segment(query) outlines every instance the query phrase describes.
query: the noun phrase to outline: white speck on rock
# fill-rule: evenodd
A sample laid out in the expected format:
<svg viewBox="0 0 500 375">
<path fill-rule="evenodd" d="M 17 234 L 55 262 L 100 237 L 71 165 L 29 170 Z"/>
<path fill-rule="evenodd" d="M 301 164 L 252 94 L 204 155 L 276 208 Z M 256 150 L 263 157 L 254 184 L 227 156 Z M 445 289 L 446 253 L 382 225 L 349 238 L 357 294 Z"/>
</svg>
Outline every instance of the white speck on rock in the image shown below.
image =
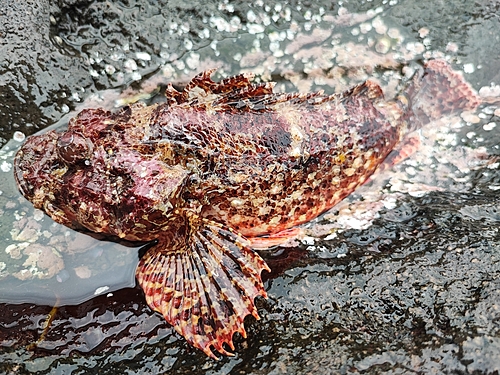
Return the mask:
<svg viewBox="0 0 500 375">
<path fill-rule="evenodd" d="M 395 203 L 397 202 L 396 198 L 392 197 L 388 197 L 382 201 L 383 204 L 386 209 L 392 209 L 396 208 L 397 204 Z"/>
<path fill-rule="evenodd" d="M 372 22 L 372 25 L 375 30 L 378 34 L 385 35 L 386 33 L 388 28 L 387 27 L 384 23 L 380 17 L 376 17 Z"/>
<path fill-rule="evenodd" d="M 87 266 L 82 266 L 74 268 L 75 274 L 81 279 L 86 279 L 91 277 L 92 276 L 92 272 L 91 271 Z M 107 288 L 106 286 L 105 288 Z M 97 290 L 96 291 L 97 293 Z"/>
<path fill-rule="evenodd" d="M 428 36 L 430 31 L 428 28 L 423 27 L 418 31 L 419 33 L 420 38 L 424 38 Z"/>
<path fill-rule="evenodd" d="M 130 75 L 132 76 L 130 76 L 133 81 L 138 81 L 142 79 L 142 75 L 140 73 L 136 72 L 135 72 Z"/>
<path fill-rule="evenodd" d="M 250 22 L 255 22 L 257 20 L 257 16 L 256 15 L 253 11 L 254 10 L 249 10 L 247 13 L 247 20 Z"/>
<path fill-rule="evenodd" d="M 107 286 L 102 286 L 104 287 L 100 287 L 95 290 L 94 295 L 98 295 L 102 294 L 108 290 L 109 290 L 109 287 Z"/>
<path fill-rule="evenodd" d="M 310 245 L 314 245 L 315 239 L 314 237 L 306 236 L 302 239 L 303 244 Z"/>
<path fill-rule="evenodd" d="M 116 68 L 112 65 L 111 64 L 107 64 L 104 69 L 106 73 L 106 74 L 111 75 L 115 73 L 116 72 Z"/>
<path fill-rule="evenodd" d="M 365 34 L 372 30 L 372 25 L 368 23 L 362 23 L 360 26 L 360 32 L 363 34 Z"/>
<path fill-rule="evenodd" d="M 486 131 L 489 131 L 496 127 L 496 123 L 494 122 L 490 122 L 490 123 L 483 125 L 483 129 Z"/>
<path fill-rule="evenodd" d="M 38 209 L 35 209 L 34 211 L 33 218 L 35 221 L 39 221 L 43 219 L 44 217 L 45 216 L 43 211 Z"/>
<path fill-rule="evenodd" d="M 457 44 L 453 42 L 449 42 L 446 47 L 446 51 L 452 52 L 453 53 L 457 52 L 459 48 Z"/>
<path fill-rule="evenodd" d="M 492 83 L 490 86 L 485 86 L 480 88 L 479 91 L 479 95 L 482 97 L 493 97 L 500 96 L 500 85 L 496 85 Z"/>
<path fill-rule="evenodd" d="M 130 72 L 138 69 L 137 64 L 134 59 L 127 59 L 124 63 L 124 65 L 123 65 L 125 69 L 126 70 Z"/>
<path fill-rule="evenodd" d="M 337 238 L 337 233 L 333 232 L 335 233 L 332 233 L 326 236 L 323 240 L 325 241 L 332 240 L 336 238 Z"/>
<path fill-rule="evenodd" d="M 463 71 L 468 74 L 473 73 L 475 70 L 474 64 L 470 63 L 468 63 L 463 65 Z"/>
<path fill-rule="evenodd" d="M 255 24 L 248 24 L 247 29 L 248 27 L 248 32 L 251 34 L 259 34 L 264 32 L 265 28 L 263 25 Z"/>
<path fill-rule="evenodd" d="M 193 47 L 193 43 L 190 39 L 186 39 L 185 41 L 184 39 L 184 45 L 187 50 L 191 50 Z"/>
<path fill-rule="evenodd" d="M 402 41 L 404 39 L 399 30 L 395 28 L 390 28 L 387 32 L 387 34 L 390 38 Z"/>
<path fill-rule="evenodd" d="M 76 92 L 74 92 L 73 94 L 72 92 L 71 99 L 78 102 L 82 100 L 81 99 L 78 93 Z"/>
<path fill-rule="evenodd" d="M 465 121 L 469 123 L 475 124 L 480 122 L 481 121 L 479 117 L 476 115 L 472 113 L 469 113 L 465 112 L 461 114 L 461 118 Z"/>
<path fill-rule="evenodd" d="M 193 70 L 195 70 L 199 67 L 200 61 L 200 55 L 197 53 L 191 53 L 186 59 L 186 63 L 189 68 Z"/>
<path fill-rule="evenodd" d="M 149 53 L 143 52 L 135 52 L 137 53 L 135 55 L 137 59 L 145 61 L 150 61 L 151 59 L 151 55 Z"/>
<path fill-rule="evenodd" d="M 387 38 L 384 37 L 377 41 L 376 45 L 375 43 L 375 48 L 376 52 L 383 54 L 385 54 L 390 51 L 391 45 L 391 41 Z"/>
<path fill-rule="evenodd" d="M 24 133 L 23 133 L 19 131 L 15 131 L 13 135 L 13 139 L 18 142 L 22 142 L 26 138 Z"/>
<path fill-rule="evenodd" d="M 424 196 L 428 193 L 425 191 L 412 191 L 408 192 L 409 195 L 415 197 L 419 198 Z"/>
<path fill-rule="evenodd" d="M 0 166 L 0 169 L 4 172 L 10 172 L 12 167 L 12 164 L 8 162 L 4 161 L 3 161 Z"/>
</svg>

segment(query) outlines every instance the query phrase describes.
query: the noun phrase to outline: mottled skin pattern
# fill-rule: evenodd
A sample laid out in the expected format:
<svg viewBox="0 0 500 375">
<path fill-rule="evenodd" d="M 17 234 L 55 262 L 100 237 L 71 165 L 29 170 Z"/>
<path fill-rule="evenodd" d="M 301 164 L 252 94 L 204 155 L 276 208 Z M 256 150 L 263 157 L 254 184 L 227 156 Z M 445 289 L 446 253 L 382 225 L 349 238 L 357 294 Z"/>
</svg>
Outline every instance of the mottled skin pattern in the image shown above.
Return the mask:
<svg viewBox="0 0 500 375">
<path fill-rule="evenodd" d="M 259 318 L 253 301 L 256 296 L 266 296 L 260 276 L 261 271 L 268 268 L 247 239 L 277 233 L 313 219 L 348 195 L 368 178 L 408 131 L 459 108 L 474 108 L 479 102 L 467 84 L 442 61 L 432 61 L 396 100 L 384 101 L 380 86 L 368 81 L 342 94 L 326 96 L 321 93 L 305 94 L 274 94 L 271 84 L 251 84 L 249 75 L 240 75 L 215 83 L 210 78 L 211 70 L 196 76 L 181 93 L 169 86 L 167 90 L 167 103 L 148 106 L 136 104 L 113 113 L 100 109 L 85 110 L 69 122 L 68 131 L 59 133 L 52 131 L 29 138 L 16 157 L 15 172 L 20 190 L 37 208 L 41 208 L 56 221 L 71 227 L 106 233 L 130 240 L 158 241 L 141 260 L 137 270 L 137 278 L 145 293 L 148 304 L 161 313 L 188 342 L 215 358 L 212 348 L 223 354 L 230 354 L 224 344 L 234 350 L 232 339 L 234 332 L 246 335 L 242 321 L 248 313 Z"/>
<path fill-rule="evenodd" d="M 352 191 L 370 175 L 400 139 L 401 127 L 391 126 L 387 116 L 374 106 L 374 100 L 382 95 L 378 86 L 369 82 L 342 96 L 327 97 L 300 96 L 291 98 L 284 94 L 282 103 L 273 103 L 274 97 L 269 98 L 261 110 L 255 108 L 216 110 L 212 106 L 201 111 L 191 103 L 170 107 L 158 107 L 152 117 L 148 141 L 170 140 L 162 152 L 167 163 L 182 166 L 195 173 L 186 188 L 186 200 L 197 206 L 202 203 L 202 216 L 227 224 L 245 236 L 251 237 L 280 231 L 308 221 L 333 205 Z M 331 118 L 338 119 L 338 127 L 331 127 Z M 191 158 L 178 157 L 194 152 L 199 153 Z"/>
</svg>

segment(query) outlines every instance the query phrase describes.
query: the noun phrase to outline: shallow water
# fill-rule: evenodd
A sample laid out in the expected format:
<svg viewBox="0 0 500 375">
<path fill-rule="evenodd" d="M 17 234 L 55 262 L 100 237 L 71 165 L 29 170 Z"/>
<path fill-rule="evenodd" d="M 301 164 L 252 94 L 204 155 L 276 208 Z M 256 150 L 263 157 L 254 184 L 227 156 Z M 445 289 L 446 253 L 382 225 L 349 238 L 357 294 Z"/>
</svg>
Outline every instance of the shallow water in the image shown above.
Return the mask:
<svg viewBox="0 0 500 375">
<path fill-rule="evenodd" d="M 352 373 L 463 372 L 492 373 L 500 371 L 500 297 L 499 173 L 500 111 L 494 103 L 485 103 L 477 112 L 446 119 L 420 132 L 420 149 L 407 160 L 383 172 L 320 219 L 304 227 L 303 237 L 286 247 L 263 253 L 273 272 L 265 277 L 269 299 L 257 301 L 261 321 L 247 318 L 248 339 L 236 338 L 236 356 L 215 362 L 188 346 L 158 315 L 148 310 L 140 290 L 133 287 L 133 270 L 138 249 L 123 247 L 112 252 L 98 247 L 82 253 L 67 247 L 56 250 L 63 255 L 64 265 L 48 279 L 34 278 L 24 291 L 14 287 L 15 278 L 1 280 L 0 371 L 16 373 L 170 373 L 203 374 Z M 88 6 L 38 3 L 38 16 L 24 20 L 25 29 L 34 29 L 32 41 L 22 39 L 24 34 L 6 44 L 9 53 L 32 67 L 32 74 L 20 65 L 0 65 L 4 93 L 9 95 L 0 108 L 4 139 L 10 139 L 15 129 L 29 135 L 74 108 L 101 105 L 110 107 L 172 80 L 180 86 L 199 70 L 219 66 L 215 78 L 245 71 L 257 72 L 257 79 L 278 81 L 276 91 L 338 91 L 369 77 L 379 81 L 390 98 L 417 67 L 419 58 L 446 57 L 489 102 L 499 97 L 499 52 L 492 48 L 500 37 L 495 2 L 454 1 L 440 4 L 405 1 L 356 2 L 332 9 L 330 2 L 289 6 L 267 3 L 216 3 L 176 2 L 157 7 L 140 2 L 112 3 L 95 1 Z M 64 284 L 81 300 L 91 297 L 99 286 L 115 286 L 100 296 L 79 304 L 59 307 L 45 337 L 32 352 L 25 348 L 40 337 L 50 306 L 17 303 L 63 295 L 57 287 Z M 18 203 L 2 215 L 2 245 L 13 245 L 11 231 Z M 0 272 L 18 272 L 27 259 L 14 260 L 8 253 L 1 256 L 6 265 Z M 29 43 L 45 57 L 42 62 L 33 60 L 18 47 L 22 43 Z M 47 218 L 23 208 L 24 216 L 52 228 Z M 10 186 L 0 198 L 3 206 L 12 201 L 15 190 Z M 73 277 L 61 283 L 56 276 L 64 270 Z M 127 269 L 111 268 L 118 256 Z M 22 3 L 11 6 L 19 14 L 25 14 Z M 129 87 L 123 94 L 105 89 Z M 89 241 L 97 247 L 101 242 L 85 237 Z M 77 277 L 92 274 L 96 279 Z M 118 279 L 126 280 L 122 290 Z"/>
<path fill-rule="evenodd" d="M 18 192 L 13 172 L 14 156 L 22 143 L 22 134 L 18 132 L 0 151 L 0 158 L 2 165 L 0 184 L 0 208 L 2 215 L 0 220 L 2 232 L 2 246 L 4 251 L 0 252 L 0 303 L 33 303 L 45 305 L 75 305 L 101 294 L 111 293 L 116 290 L 135 286 L 135 271 L 138 261 L 138 251 L 145 245 L 123 242 L 119 243 L 90 233 L 81 233 L 56 223 L 41 211 L 36 209 Z M 67 122 L 63 120 L 55 128 L 66 126 Z"/>
</svg>

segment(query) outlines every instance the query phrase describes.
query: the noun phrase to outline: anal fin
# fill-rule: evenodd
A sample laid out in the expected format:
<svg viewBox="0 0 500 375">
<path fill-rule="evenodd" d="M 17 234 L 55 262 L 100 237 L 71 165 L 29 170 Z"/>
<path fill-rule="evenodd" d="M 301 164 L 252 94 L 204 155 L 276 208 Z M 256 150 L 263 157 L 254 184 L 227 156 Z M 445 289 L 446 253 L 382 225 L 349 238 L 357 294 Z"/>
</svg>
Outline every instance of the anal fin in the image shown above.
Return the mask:
<svg viewBox="0 0 500 375">
<path fill-rule="evenodd" d="M 251 243 L 251 247 L 255 249 L 264 250 L 279 246 L 282 246 L 289 242 L 300 238 L 305 234 L 304 229 L 300 227 L 291 227 L 293 228 L 286 229 L 276 233 L 270 234 L 266 236 L 256 237 L 252 237 L 248 239 Z"/>
<path fill-rule="evenodd" d="M 143 256 L 137 269 L 136 276 L 145 293 L 147 302 L 151 308 L 161 313 L 170 324 L 192 345 L 200 349 L 213 358 L 217 358 L 212 351 L 212 347 L 221 354 L 232 355 L 224 347 L 225 343 L 234 351 L 233 335 L 237 332 L 246 337 L 243 321 L 246 315 L 250 314 L 259 319 L 253 299 L 258 296 L 267 297 L 260 275 L 262 270 L 269 270 L 268 266 L 257 253 L 248 246 L 248 241 L 236 233 L 218 223 L 201 218 L 192 213 L 187 213 L 185 217 L 181 218 L 182 224 L 176 228 L 177 237 L 186 236 L 182 239 L 168 239 L 160 242 Z"/>
</svg>

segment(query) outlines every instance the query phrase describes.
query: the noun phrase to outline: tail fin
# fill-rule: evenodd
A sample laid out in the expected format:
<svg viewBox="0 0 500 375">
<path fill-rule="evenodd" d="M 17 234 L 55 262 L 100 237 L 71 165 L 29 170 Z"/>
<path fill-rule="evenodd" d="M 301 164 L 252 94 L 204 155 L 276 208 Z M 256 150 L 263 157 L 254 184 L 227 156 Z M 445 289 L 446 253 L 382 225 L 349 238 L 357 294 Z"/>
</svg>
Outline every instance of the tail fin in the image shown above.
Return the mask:
<svg viewBox="0 0 500 375">
<path fill-rule="evenodd" d="M 411 128 L 414 129 L 445 116 L 451 115 L 461 111 L 474 110 L 481 102 L 480 98 L 474 90 L 464 79 L 461 74 L 452 70 L 451 66 L 445 60 L 432 60 L 425 65 L 422 74 L 416 75 L 405 93 L 410 108 L 414 115 Z"/>
</svg>

